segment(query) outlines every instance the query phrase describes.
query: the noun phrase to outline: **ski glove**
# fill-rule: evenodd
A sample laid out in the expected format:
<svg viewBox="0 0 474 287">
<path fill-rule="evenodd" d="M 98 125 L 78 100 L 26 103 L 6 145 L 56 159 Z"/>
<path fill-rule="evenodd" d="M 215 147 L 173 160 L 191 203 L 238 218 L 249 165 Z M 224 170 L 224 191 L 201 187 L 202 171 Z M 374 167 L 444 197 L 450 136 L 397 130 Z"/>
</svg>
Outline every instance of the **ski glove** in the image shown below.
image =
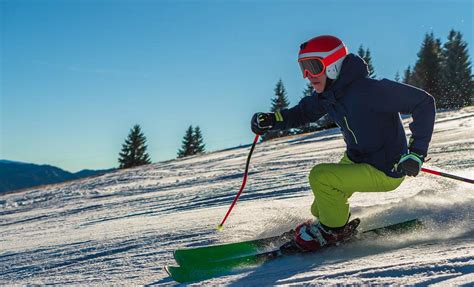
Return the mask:
<svg viewBox="0 0 474 287">
<path fill-rule="evenodd" d="M 424 161 L 424 156 L 418 154 L 414 152 L 410 152 L 410 153 L 403 155 L 400 159 L 396 166 L 396 170 L 401 173 L 409 176 L 413 176 L 416 177 L 421 170 L 421 167 Z"/>
<path fill-rule="evenodd" d="M 259 112 L 254 114 L 251 121 L 251 128 L 254 133 L 259 135 L 263 135 L 264 134 L 274 126 L 276 122 L 276 117 L 274 113 L 263 113 Z"/>
</svg>

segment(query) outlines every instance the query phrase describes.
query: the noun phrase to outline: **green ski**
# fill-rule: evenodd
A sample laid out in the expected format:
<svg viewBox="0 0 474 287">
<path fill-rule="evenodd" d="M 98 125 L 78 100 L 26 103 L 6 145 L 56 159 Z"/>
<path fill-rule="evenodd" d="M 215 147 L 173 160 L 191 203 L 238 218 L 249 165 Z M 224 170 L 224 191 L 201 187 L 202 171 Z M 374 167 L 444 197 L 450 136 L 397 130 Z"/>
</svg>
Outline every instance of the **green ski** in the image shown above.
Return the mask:
<svg viewBox="0 0 474 287">
<path fill-rule="evenodd" d="M 177 263 L 182 266 L 201 265 L 205 262 L 211 262 L 226 259 L 230 259 L 234 257 L 241 257 L 247 255 L 257 254 L 269 249 L 274 249 L 293 238 L 293 229 L 278 236 L 241 242 L 218 245 L 209 246 L 187 249 L 179 249 L 174 251 L 174 257 Z"/>
<path fill-rule="evenodd" d="M 280 236 L 257 240 L 213 246 L 181 250 L 181 252 L 176 251 L 175 255 L 184 251 L 185 256 L 180 258 L 181 267 L 169 266 L 165 267 L 166 272 L 176 281 L 180 283 L 198 281 L 208 279 L 229 273 L 236 267 L 240 267 L 252 265 L 260 264 L 273 259 L 301 252 L 293 248 L 285 248 L 285 245 L 291 246 L 291 240 L 280 248 L 262 252 L 259 248 L 263 248 L 269 244 L 273 244 L 277 241 L 281 241 L 284 236 L 288 236 L 288 232 Z M 364 239 L 371 234 L 377 236 L 381 236 L 385 234 L 401 233 L 418 228 L 422 227 L 422 223 L 419 219 L 414 219 L 399 223 L 372 229 L 359 233 L 361 235 L 348 241 Z M 217 249 L 218 253 L 213 253 L 213 249 Z M 256 253 L 251 253 L 253 247 Z M 228 248 L 229 254 L 225 253 Z M 186 257 L 191 254 L 193 256 Z"/>
</svg>

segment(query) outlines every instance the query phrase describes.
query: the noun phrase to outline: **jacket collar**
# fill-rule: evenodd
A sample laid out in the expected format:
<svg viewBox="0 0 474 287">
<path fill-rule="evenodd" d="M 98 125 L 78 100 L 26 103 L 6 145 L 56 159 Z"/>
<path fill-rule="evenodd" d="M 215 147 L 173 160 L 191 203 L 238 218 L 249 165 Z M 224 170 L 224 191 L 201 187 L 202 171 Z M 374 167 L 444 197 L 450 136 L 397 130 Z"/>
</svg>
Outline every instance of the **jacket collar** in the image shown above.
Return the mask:
<svg viewBox="0 0 474 287">
<path fill-rule="evenodd" d="M 342 90 L 348 86 L 354 81 L 368 76 L 368 69 L 367 65 L 363 59 L 358 56 L 351 53 L 347 55 L 343 62 L 342 66 L 341 71 L 338 78 L 321 94 L 322 97 L 334 103 L 343 96 Z"/>
</svg>

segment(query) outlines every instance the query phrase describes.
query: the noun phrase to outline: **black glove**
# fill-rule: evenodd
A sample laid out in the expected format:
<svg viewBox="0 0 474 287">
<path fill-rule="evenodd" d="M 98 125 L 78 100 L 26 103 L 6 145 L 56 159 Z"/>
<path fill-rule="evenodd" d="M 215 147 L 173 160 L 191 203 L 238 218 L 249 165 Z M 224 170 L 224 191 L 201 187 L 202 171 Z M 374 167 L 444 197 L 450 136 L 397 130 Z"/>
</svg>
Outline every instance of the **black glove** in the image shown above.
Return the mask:
<svg viewBox="0 0 474 287">
<path fill-rule="evenodd" d="M 257 113 L 253 115 L 251 122 L 251 128 L 254 133 L 259 135 L 263 135 L 264 134 L 274 126 L 276 122 L 276 118 L 274 113 Z"/>
<path fill-rule="evenodd" d="M 414 152 L 410 152 L 410 153 L 403 155 L 400 159 L 396 166 L 396 170 L 401 173 L 410 176 L 417 176 L 421 169 L 421 167 L 424 161 L 424 156 L 416 153 Z"/>
</svg>

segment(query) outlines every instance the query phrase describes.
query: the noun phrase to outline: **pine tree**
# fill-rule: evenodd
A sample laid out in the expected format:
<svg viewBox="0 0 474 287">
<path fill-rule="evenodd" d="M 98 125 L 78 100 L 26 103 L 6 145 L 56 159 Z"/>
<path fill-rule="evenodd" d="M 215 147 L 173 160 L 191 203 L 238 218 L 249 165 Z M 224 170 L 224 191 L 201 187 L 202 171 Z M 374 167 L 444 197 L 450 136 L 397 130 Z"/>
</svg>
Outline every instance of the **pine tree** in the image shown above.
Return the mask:
<svg viewBox="0 0 474 287">
<path fill-rule="evenodd" d="M 180 158 L 188 156 L 193 155 L 195 154 L 194 137 L 194 131 L 192 125 L 187 129 L 182 141 L 182 146 L 177 155 L 179 159 Z"/>
<path fill-rule="evenodd" d="M 289 104 L 286 94 L 287 94 L 283 83 L 281 79 L 277 82 L 275 89 L 274 90 L 275 94 L 275 98 L 273 99 L 272 100 L 272 107 L 270 111 L 275 112 L 282 109 L 288 108 Z"/>
<path fill-rule="evenodd" d="M 205 152 L 205 146 L 201 130 L 199 126 L 196 126 L 194 130 L 193 137 L 193 145 L 194 149 L 193 154 L 200 154 Z"/>
<path fill-rule="evenodd" d="M 368 66 L 369 73 L 369 77 L 375 79 L 376 77 L 374 66 L 373 67 L 371 53 L 368 47 L 365 54 L 365 56 L 364 60 L 365 60 Z"/>
<path fill-rule="evenodd" d="M 440 40 L 435 38 L 433 33 L 426 33 L 425 37 L 420 50 L 418 53 L 418 59 L 411 76 L 412 84 L 430 93 L 437 101 L 437 107 L 444 107 L 446 103 L 443 103 L 441 91 L 441 84 L 440 80 L 442 75 L 441 68 L 442 70 L 442 63 L 441 44 Z"/>
<path fill-rule="evenodd" d="M 413 85 L 412 80 L 412 75 L 411 66 L 408 66 L 406 70 L 404 72 L 403 83 L 411 85 Z"/>
<path fill-rule="evenodd" d="M 401 80 L 399 72 L 397 71 L 395 75 L 394 79 L 396 82 L 400 82 Z"/>
<path fill-rule="evenodd" d="M 467 44 L 462 38 L 462 33 L 451 30 L 448 36 L 448 40 L 443 47 L 443 69 L 442 78 L 443 90 L 441 103 L 436 103 L 440 106 L 447 108 L 459 108 L 471 104 L 474 88 L 471 71 L 471 63 L 469 59 Z"/>
<path fill-rule="evenodd" d="M 360 58 L 361 56 L 362 60 L 365 56 L 365 51 L 363 47 L 363 45 L 360 45 L 357 53 Z"/>
<path fill-rule="evenodd" d="M 365 51 L 362 44 L 360 46 L 358 50 L 358 55 L 366 62 L 368 69 L 370 79 L 371 78 L 376 78 L 375 70 L 372 63 L 371 53 L 368 47 Z"/>
<path fill-rule="evenodd" d="M 276 97 L 271 100 L 272 103 L 271 112 L 275 112 L 289 107 L 289 102 L 286 95 L 287 94 L 283 83 L 281 79 L 277 82 L 277 83 L 274 89 L 275 96 Z M 264 136 L 261 137 L 263 141 L 279 137 L 285 136 L 289 134 L 288 130 L 284 131 L 271 131 L 267 132 Z"/>
<path fill-rule="evenodd" d="M 146 138 L 142 132 L 139 125 L 135 125 L 130 131 L 128 137 L 125 142 L 122 146 L 122 150 L 119 154 L 119 158 L 118 160 L 120 164 L 119 168 L 123 169 L 126 168 L 134 167 L 151 163 L 150 158 L 146 151 L 147 147 L 146 142 Z"/>
<path fill-rule="evenodd" d="M 304 90 L 303 91 L 303 97 L 310 96 L 311 96 L 314 90 L 314 89 L 311 83 L 307 83 L 307 84 Z"/>
</svg>

